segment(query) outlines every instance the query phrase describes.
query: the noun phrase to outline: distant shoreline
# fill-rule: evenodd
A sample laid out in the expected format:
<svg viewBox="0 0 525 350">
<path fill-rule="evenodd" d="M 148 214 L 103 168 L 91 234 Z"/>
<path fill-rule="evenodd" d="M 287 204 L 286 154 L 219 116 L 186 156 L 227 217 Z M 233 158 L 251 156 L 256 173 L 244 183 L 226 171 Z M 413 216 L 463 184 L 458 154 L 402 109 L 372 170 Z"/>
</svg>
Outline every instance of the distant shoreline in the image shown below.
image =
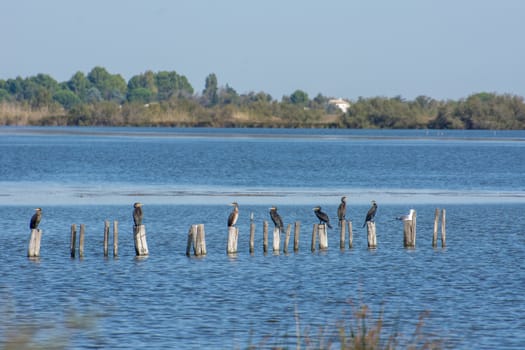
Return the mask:
<svg viewBox="0 0 525 350">
<path fill-rule="evenodd" d="M 0 135 L 64 135 L 140 137 L 182 137 L 253 138 L 307 138 L 344 140 L 348 139 L 357 140 L 361 139 L 394 140 L 424 140 L 433 141 L 437 140 L 444 141 L 462 140 L 477 141 L 508 141 L 525 142 L 525 130 L 456 130 L 402 129 L 336 129 L 314 128 L 223 128 L 215 127 L 138 127 L 130 126 L 122 127 L 106 126 L 102 127 L 82 126 L 0 126 Z"/>
</svg>

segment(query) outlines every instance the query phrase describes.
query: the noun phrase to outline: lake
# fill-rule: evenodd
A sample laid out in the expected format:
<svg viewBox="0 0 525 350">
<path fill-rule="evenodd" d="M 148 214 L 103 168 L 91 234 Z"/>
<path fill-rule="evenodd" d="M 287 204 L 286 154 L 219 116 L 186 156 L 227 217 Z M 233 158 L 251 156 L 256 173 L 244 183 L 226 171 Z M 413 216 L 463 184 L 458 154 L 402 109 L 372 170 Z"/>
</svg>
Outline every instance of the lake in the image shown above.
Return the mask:
<svg viewBox="0 0 525 350">
<path fill-rule="evenodd" d="M 383 313 L 385 338 L 398 331 L 401 335 L 401 348 L 411 340 L 420 315 L 426 314 L 423 330 L 444 340 L 448 349 L 522 349 L 525 340 L 525 131 L 246 129 L 112 128 L 27 128 L 5 127 L 0 129 L 0 301 L 0 339 L 5 340 L 25 327 L 36 326 L 35 342 L 64 342 L 67 348 L 203 348 L 214 349 L 280 346 L 294 348 L 299 338 L 303 346 L 323 328 L 328 340 L 338 342 L 332 334 L 340 320 L 350 321 L 352 311 L 365 303 L 375 319 Z M 276 205 L 286 225 L 301 222 L 299 251 L 286 254 L 262 252 L 262 227 L 272 206 Z M 334 229 L 329 230 L 329 249 L 310 252 L 312 225 L 318 222 L 311 209 L 318 204 L 329 215 Z M 135 257 L 132 229 L 132 204 L 142 201 L 150 255 L 143 258 Z M 347 217 L 353 221 L 354 248 L 340 250 L 336 211 L 342 194 L 347 196 Z M 200 258 L 185 256 L 188 227 L 199 222 L 205 224 L 208 255 Z M 43 208 L 41 258 L 28 260 L 29 219 L 37 206 Z M 226 255 L 227 220 L 233 200 L 239 203 L 239 252 L 233 256 Z M 417 210 L 417 248 L 403 249 L 403 224 L 395 218 L 412 208 Z M 105 219 L 119 222 L 119 257 L 104 257 L 102 246 Z M 447 247 L 431 247 L 435 208 L 447 209 Z M 70 225 L 86 225 L 85 255 L 83 259 L 69 257 Z M 366 228 L 362 227 L 371 200 L 377 200 L 377 249 L 367 249 Z M 248 253 L 250 214 L 256 223 L 255 253 Z"/>
</svg>

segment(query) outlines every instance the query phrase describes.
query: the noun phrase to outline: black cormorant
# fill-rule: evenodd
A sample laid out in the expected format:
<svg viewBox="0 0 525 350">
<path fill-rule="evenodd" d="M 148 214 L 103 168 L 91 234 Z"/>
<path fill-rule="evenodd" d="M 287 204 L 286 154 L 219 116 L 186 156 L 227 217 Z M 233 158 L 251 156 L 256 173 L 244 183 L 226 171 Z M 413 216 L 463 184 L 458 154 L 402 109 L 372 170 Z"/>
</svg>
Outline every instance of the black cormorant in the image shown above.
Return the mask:
<svg viewBox="0 0 525 350">
<path fill-rule="evenodd" d="M 140 202 L 136 202 L 135 204 L 134 202 L 134 209 L 133 214 L 134 224 L 135 226 L 139 226 L 142 225 L 143 217 L 142 205 Z"/>
<path fill-rule="evenodd" d="M 282 218 L 280 216 L 277 212 L 277 206 L 276 208 L 275 206 L 270 208 L 270 215 L 273 222 L 276 228 L 278 228 L 281 233 L 284 225 L 283 224 Z"/>
<path fill-rule="evenodd" d="M 337 213 L 339 221 L 345 220 L 346 210 L 346 196 L 344 196 L 341 198 L 341 202 L 338 208 Z"/>
<path fill-rule="evenodd" d="M 377 205 L 375 201 L 376 200 L 372 200 L 372 205 L 370 209 L 368 210 L 365 221 L 363 225 L 363 227 L 365 227 L 367 222 L 372 221 L 373 221 L 377 210 Z"/>
<path fill-rule="evenodd" d="M 228 218 L 228 227 L 236 226 L 235 225 L 238 219 L 239 213 L 238 207 L 238 203 L 236 202 L 229 204 L 234 207 Z"/>
<path fill-rule="evenodd" d="M 30 229 L 38 229 L 38 226 L 41 220 L 42 209 L 40 208 L 36 208 L 34 213 L 30 221 Z"/>
<path fill-rule="evenodd" d="M 327 214 L 321 211 L 321 207 L 319 206 L 314 208 L 313 209 L 315 213 L 315 214 L 320 221 L 319 224 L 325 223 L 329 228 L 333 228 L 332 227 L 329 222 L 329 218 Z"/>
</svg>

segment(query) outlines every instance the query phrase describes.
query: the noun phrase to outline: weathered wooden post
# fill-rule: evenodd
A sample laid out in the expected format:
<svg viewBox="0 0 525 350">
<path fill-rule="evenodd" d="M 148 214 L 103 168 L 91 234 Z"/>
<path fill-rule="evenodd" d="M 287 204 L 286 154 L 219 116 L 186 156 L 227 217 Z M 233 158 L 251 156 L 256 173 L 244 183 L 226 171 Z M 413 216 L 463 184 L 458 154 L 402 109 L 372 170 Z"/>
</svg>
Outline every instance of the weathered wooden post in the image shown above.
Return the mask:
<svg viewBox="0 0 525 350">
<path fill-rule="evenodd" d="M 229 226 L 228 229 L 228 235 L 227 250 L 227 254 L 233 254 L 237 253 L 238 239 L 238 235 L 239 231 L 237 227 L 233 226 Z"/>
<path fill-rule="evenodd" d="M 70 245 L 70 254 L 71 258 L 75 258 L 76 242 L 76 224 L 72 224 L 71 226 Z"/>
<path fill-rule="evenodd" d="M 255 231 L 255 224 L 253 220 L 253 218 L 250 223 L 250 235 L 249 250 L 250 254 L 252 254 L 254 253 L 254 249 Z"/>
<path fill-rule="evenodd" d="M 297 252 L 299 249 L 299 245 L 300 227 L 300 222 L 298 221 L 296 221 L 294 225 L 294 252 Z"/>
<path fill-rule="evenodd" d="M 446 210 L 444 209 L 442 209 L 442 213 L 441 234 L 442 248 L 446 247 Z"/>
<path fill-rule="evenodd" d="M 190 226 L 188 233 L 188 238 L 187 242 L 186 255 L 189 256 L 191 255 L 191 249 L 193 245 L 193 251 L 195 256 L 201 256 L 207 254 L 205 238 L 205 231 L 204 224 L 196 224 Z"/>
<path fill-rule="evenodd" d="M 267 253 L 268 249 L 268 223 L 267 221 L 263 221 L 263 252 L 266 253 Z"/>
<path fill-rule="evenodd" d="M 79 257 L 82 258 L 84 257 L 84 248 L 85 230 L 85 226 L 86 225 L 82 224 L 80 226 L 79 246 Z"/>
<path fill-rule="evenodd" d="M 412 247 L 411 237 L 411 228 L 412 226 L 410 220 L 403 220 L 403 225 L 404 243 L 404 247 Z"/>
<path fill-rule="evenodd" d="M 39 257 L 40 255 L 40 247 L 41 243 L 42 231 L 41 229 L 31 229 L 30 238 L 28 246 L 28 257 Z"/>
<path fill-rule="evenodd" d="M 311 243 L 311 251 L 314 252 L 315 252 L 316 238 L 317 234 L 318 226 L 317 224 L 314 224 L 313 227 Z"/>
<path fill-rule="evenodd" d="M 344 250 L 345 246 L 346 228 L 346 219 L 345 221 L 344 219 L 339 221 L 340 235 L 340 249 Z"/>
<path fill-rule="evenodd" d="M 376 237 L 376 229 L 375 222 L 371 221 L 368 221 L 367 224 L 367 232 L 368 248 L 376 248 L 377 244 Z"/>
<path fill-rule="evenodd" d="M 205 229 L 204 224 L 198 224 L 197 226 L 196 239 L 196 244 L 194 250 L 195 255 L 198 256 L 206 255 L 207 253 L 205 237 Z"/>
<path fill-rule="evenodd" d="M 325 224 L 318 224 L 319 245 L 319 250 L 324 250 L 328 248 L 328 244 L 327 225 Z"/>
<path fill-rule="evenodd" d="M 414 247 L 416 246 L 417 226 L 417 212 L 414 210 L 412 218 L 412 240 Z"/>
<path fill-rule="evenodd" d="M 191 225 L 188 232 L 187 244 L 186 251 L 186 255 L 189 257 L 191 254 L 191 249 L 193 245 L 194 247 L 194 242 L 196 235 L 196 225 Z"/>
<path fill-rule="evenodd" d="M 288 249 L 291 232 L 291 224 L 288 224 L 286 231 L 285 240 L 283 251 L 284 253 L 288 253 Z"/>
<path fill-rule="evenodd" d="M 114 221 L 113 226 L 113 255 L 114 257 L 118 256 L 118 221 Z"/>
<path fill-rule="evenodd" d="M 273 234 L 273 249 L 274 253 L 280 251 L 280 228 L 276 227 L 274 227 Z"/>
<path fill-rule="evenodd" d="M 440 211 L 437 207 L 435 210 L 434 226 L 433 233 L 432 245 L 433 247 L 437 247 L 438 233 L 439 215 Z"/>
<path fill-rule="evenodd" d="M 145 224 L 140 224 L 142 225 L 134 226 L 134 237 L 136 256 L 144 256 L 149 255 L 149 252 L 146 237 L 146 233 Z"/>
<path fill-rule="evenodd" d="M 411 208 L 409 216 L 407 218 L 403 219 L 404 229 L 404 247 L 410 247 L 412 248 L 416 246 L 416 211 L 412 209 Z"/>
<path fill-rule="evenodd" d="M 352 221 L 350 220 L 348 220 L 347 224 L 348 224 L 349 242 L 349 248 L 351 249 L 353 246 L 353 236 L 352 225 Z"/>
<path fill-rule="evenodd" d="M 108 249 L 109 231 L 109 220 L 106 220 L 104 224 L 105 224 L 104 229 L 104 241 L 103 245 L 104 253 L 104 257 L 107 257 L 108 255 Z"/>
</svg>

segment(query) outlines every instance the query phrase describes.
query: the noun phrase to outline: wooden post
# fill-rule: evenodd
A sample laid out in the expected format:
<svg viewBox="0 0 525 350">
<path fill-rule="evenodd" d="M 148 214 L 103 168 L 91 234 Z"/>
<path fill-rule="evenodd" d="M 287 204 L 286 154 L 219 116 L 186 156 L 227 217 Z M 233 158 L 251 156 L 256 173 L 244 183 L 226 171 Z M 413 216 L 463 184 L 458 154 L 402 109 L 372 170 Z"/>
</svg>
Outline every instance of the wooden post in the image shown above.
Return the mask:
<svg viewBox="0 0 525 350">
<path fill-rule="evenodd" d="M 412 220 L 412 239 L 413 245 L 415 248 L 416 244 L 417 222 L 417 213 L 414 209 Z"/>
<path fill-rule="evenodd" d="M 367 231 L 368 247 L 371 248 L 376 248 L 377 244 L 376 237 L 376 229 L 375 222 L 371 221 L 368 221 L 367 224 Z"/>
<path fill-rule="evenodd" d="M 255 230 L 255 223 L 252 221 L 250 224 L 250 235 L 249 250 L 250 254 L 253 254 L 254 252 L 254 248 Z"/>
<path fill-rule="evenodd" d="M 411 240 L 411 228 L 412 230 L 411 220 L 403 220 L 403 225 L 404 243 L 404 247 L 413 247 L 413 243 Z"/>
<path fill-rule="evenodd" d="M 263 252 L 266 253 L 267 253 L 268 249 L 268 223 L 269 222 L 265 221 L 263 223 Z"/>
<path fill-rule="evenodd" d="M 311 251 L 314 252 L 315 252 L 316 238 L 317 234 L 318 226 L 317 224 L 314 224 L 313 227 L 311 243 Z"/>
<path fill-rule="evenodd" d="M 353 235 L 352 226 L 352 222 L 350 219 L 348 222 L 349 244 L 349 248 L 351 249 L 353 246 Z"/>
<path fill-rule="evenodd" d="M 298 221 L 296 221 L 294 227 L 294 252 L 297 252 L 299 249 L 299 245 L 300 227 L 300 222 Z"/>
<path fill-rule="evenodd" d="M 344 251 L 345 246 L 346 228 L 346 220 L 341 220 L 339 221 L 340 233 L 340 249 L 343 249 Z"/>
<path fill-rule="evenodd" d="M 104 244 L 103 242 L 104 256 L 107 257 L 108 255 L 108 249 L 109 231 L 109 221 L 107 220 L 105 221 L 104 232 Z"/>
<path fill-rule="evenodd" d="M 433 247 L 437 247 L 438 233 L 439 215 L 440 211 L 437 207 L 435 210 L 434 226 L 433 233 L 432 245 Z"/>
<path fill-rule="evenodd" d="M 196 241 L 196 245 L 194 248 L 195 255 L 198 256 L 206 255 L 207 253 L 205 237 L 205 229 L 204 224 L 198 224 L 197 227 L 196 238 L 195 243 Z"/>
<path fill-rule="evenodd" d="M 84 248 L 85 230 L 85 226 L 86 225 L 82 224 L 80 226 L 79 246 L 79 257 L 82 258 L 84 257 Z"/>
<path fill-rule="evenodd" d="M 70 245 L 70 254 L 71 258 L 75 258 L 76 240 L 76 224 L 72 224 L 71 226 Z"/>
<path fill-rule="evenodd" d="M 228 227 L 228 235 L 227 250 L 227 254 L 233 254 L 237 253 L 238 239 L 238 228 L 233 226 L 229 226 L 231 227 Z"/>
<path fill-rule="evenodd" d="M 201 256 L 207 254 L 205 238 L 205 229 L 204 224 L 196 224 L 190 226 L 188 233 L 187 245 L 186 250 L 186 255 L 191 257 L 191 249 L 193 245 L 193 251 L 195 256 Z"/>
<path fill-rule="evenodd" d="M 274 227 L 273 234 L 273 251 L 275 252 L 279 252 L 280 250 L 280 228 Z"/>
<path fill-rule="evenodd" d="M 318 224 L 319 245 L 319 250 L 324 250 L 328 248 L 328 241 L 327 228 L 326 224 Z"/>
<path fill-rule="evenodd" d="M 146 238 L 146 234 L 145 225 L 141 224 L 143 225 L 134 226 L 134 237 L 136 256 L 144 256 L 149 255 L 149 253 Z"/>
<path fill-rule="evenodd" d="M 113 226 L 113 255 L 114 257 L 118 256 L 118 221 L 114 221 Z"/>
<path fill-rule="evenodd" d="M 285 240 L 283 251 L 284 253 L 288 253 L 288 249 L 291 232 L 291 224 L 288 224 L 286 231 Z"/>
<path fill-rule="evenodd" d="M 42 230 L 40 229 L 31 229 L 30 238 L 28 248 L 28 257 L 39 257 L 40 255 L 40 247 L 42 234 Z"/>
<path fill-rule="evenodd" d="M 441 234 L 442 248 L 446 247 L 446 210 L 444 209 L 442 209 L 442 219 Z"/>
<path fill-rule="evenodd" d="M 191 225 L 188 232 L 187 244 L 186 251 L 186 255 L 189 257 L 191 254 L 191 249 L 193 244 L 194 246 L 194 239 L 196 236 L 196 225 Z"/>
</svg>

